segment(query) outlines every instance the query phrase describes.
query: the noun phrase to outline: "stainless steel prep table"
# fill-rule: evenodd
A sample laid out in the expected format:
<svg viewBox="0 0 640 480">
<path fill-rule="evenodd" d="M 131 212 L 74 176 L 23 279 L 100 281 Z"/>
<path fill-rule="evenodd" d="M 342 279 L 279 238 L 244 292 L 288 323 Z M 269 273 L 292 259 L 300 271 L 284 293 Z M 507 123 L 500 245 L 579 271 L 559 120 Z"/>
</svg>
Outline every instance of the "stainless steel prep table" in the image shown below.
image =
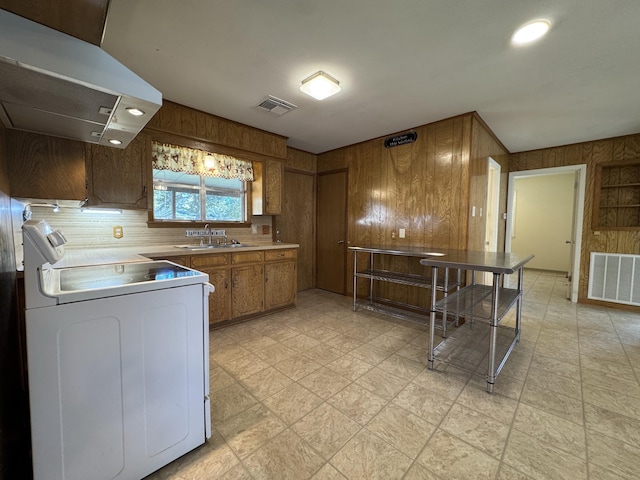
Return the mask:
<svg viewBox="0 0 640 480">
<path fill-rule="evenodd" d="M 430 308 L 420 312 L 419 307 L 402 303 L 386 301 L 382 304 L 374 296 L 374 281 L 386 282 L 423 288 L 433 288 L 432 279 L 428 276 L 411 273 L 390 271 L 381 269 L 376 266 L 375 255 L 385 255 L 422 258 L 432 256 L 443 255 L 443 250 L 428 247 L 400 246 L 394 248 L 381 246 L 352 246 L 348 249 L 354 252 L 353 293 L 353 310 L 356 311 L 358 306 L 366 309 L 425 324 L 429 321 Z M 456 278 L 451 280 L 448 267 L 443 277 L 434 288 L 442 292 L 445 298 L 452 290 L 459 289 L 461 282 L 461 270 L 457 269 Z M 357 282 L 358 278 L 369 279 L 369 294 L 367 299 L 357 300 Z M 358 271 L 357 264 L 358 253 L 369 253 L 369 268 Z M 448 318 L 446 310 L 442 315 L 442 336 L 446 336 Z"/>
<path fill-rule="evenodd" d="M 436 285 L 439 268 L 453 268 L 473 271 L 471 284 L 436 302 L 435 289 L 431 290 L 431 303 L 428 366 L 433 370 L 435 357 L 434 333 L 436 312 L 449 312 L 466 317 L 472 322 L 476 319 L 488 320 L 490 328 L 488 351 L 487 382 L 487 392 L 493 393 L 495 380 L 520 337 L 523 283 L 523 266 L 532 259 L 534 255 L 522 256 L 514 253 L 462 251 L 456 250 L 437 250 L 442 256 L 432 256 L 420 260 L 421 265 L 432 267 L 432 286 Z M 516 308 L 516 319 L 513 338 L 496 368 L 496 344 L 498 323 L 515 304 Z M 493 282 L 491 286 L 475 284 L 475 272 L 489 272 L 493 274 Z M 505 288 L 500 286 L 503 275 L 518 273 L 517 288 Z"/>
</svg>

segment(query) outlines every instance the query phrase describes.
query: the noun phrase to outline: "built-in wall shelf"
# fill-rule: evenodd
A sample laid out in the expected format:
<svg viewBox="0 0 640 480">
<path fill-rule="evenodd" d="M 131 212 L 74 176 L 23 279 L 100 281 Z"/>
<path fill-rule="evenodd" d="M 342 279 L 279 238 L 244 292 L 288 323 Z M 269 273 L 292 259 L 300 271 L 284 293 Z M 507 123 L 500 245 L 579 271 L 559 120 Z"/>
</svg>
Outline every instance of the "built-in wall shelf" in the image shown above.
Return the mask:
<svg viewBox="0 0 640 480">
<path fill-rule="evenodd" d="M 595 191 L 593 213 L 593 230 L 633 230 L 640 229 L 640 159 L 624 161 L 600 163 L 596 165 L 595 178 Z"/>
</svg>

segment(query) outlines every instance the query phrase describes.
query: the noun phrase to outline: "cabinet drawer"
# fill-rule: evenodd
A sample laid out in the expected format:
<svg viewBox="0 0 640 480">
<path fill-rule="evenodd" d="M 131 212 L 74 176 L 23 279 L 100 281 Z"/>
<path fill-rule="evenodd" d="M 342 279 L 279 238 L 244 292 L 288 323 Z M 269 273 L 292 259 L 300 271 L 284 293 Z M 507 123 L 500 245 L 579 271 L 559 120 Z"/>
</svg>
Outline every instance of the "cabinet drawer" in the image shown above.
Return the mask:
<svg viewBox="0 0 640 480">
<path fill-rule="evenodd" d="M 246 252 L 240 252 L 232 254 L 232 264 L 235 265 L 251 263 L 258 263 L 263 261 L 263 251 L 248 251 Z"/>
<path fill-rule="evenodd" d="M 215 255 L 193 255 L 191 258 L 191 268 L 201 268 L 221 266 L 225 266 L 230 264 L 230 254 L 217 254 Z"/>
<path fill-rule="evenodd" d="M 296 259 L 297 255 L 297 249 L 279 249 L 275 250 L 265 250 L 265 261 L 274 261 L 288 259 Z"/>
<path fill-rule="evenodd" d="M 159 261 L 164 260 L 166 260 L 183 266 L 190 267 L 189 256 L 162 256 L 160 257 L 149 257 L 153 260 Z"/>
</svg>

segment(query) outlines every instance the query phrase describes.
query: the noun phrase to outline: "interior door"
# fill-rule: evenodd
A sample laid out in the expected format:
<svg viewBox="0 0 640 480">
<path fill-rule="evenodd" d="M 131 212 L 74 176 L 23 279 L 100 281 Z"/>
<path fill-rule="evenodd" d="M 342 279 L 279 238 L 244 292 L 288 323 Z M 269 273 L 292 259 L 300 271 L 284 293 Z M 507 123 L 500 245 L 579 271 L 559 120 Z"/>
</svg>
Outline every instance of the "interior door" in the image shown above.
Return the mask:
<svg viewBox="0 0 640 480">
<path fill-rule="evenodd" d="M 346 222 L 347 194 L 347 170 L 342 170 L 318 174 L 317 213 L 317 271 L 316 284 L 318 288 L 338 293 L 345 294 L 346 280 Z"/>
</svg>

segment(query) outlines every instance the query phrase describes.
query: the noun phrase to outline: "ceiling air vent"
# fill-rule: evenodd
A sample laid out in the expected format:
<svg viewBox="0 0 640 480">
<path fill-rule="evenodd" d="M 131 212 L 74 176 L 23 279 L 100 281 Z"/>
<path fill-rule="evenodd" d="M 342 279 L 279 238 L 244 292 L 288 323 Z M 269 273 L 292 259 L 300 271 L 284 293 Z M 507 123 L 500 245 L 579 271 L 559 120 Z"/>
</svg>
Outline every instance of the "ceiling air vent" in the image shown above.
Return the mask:
<svg viewBox="0 0 640 480">
<path fill-rule="evenodd" d="M 298 107 L 297 106 L 276 97 L 270 95 L 260 103 L 256 108 L 275 114 L 280 116 Z"/>
</svg>

